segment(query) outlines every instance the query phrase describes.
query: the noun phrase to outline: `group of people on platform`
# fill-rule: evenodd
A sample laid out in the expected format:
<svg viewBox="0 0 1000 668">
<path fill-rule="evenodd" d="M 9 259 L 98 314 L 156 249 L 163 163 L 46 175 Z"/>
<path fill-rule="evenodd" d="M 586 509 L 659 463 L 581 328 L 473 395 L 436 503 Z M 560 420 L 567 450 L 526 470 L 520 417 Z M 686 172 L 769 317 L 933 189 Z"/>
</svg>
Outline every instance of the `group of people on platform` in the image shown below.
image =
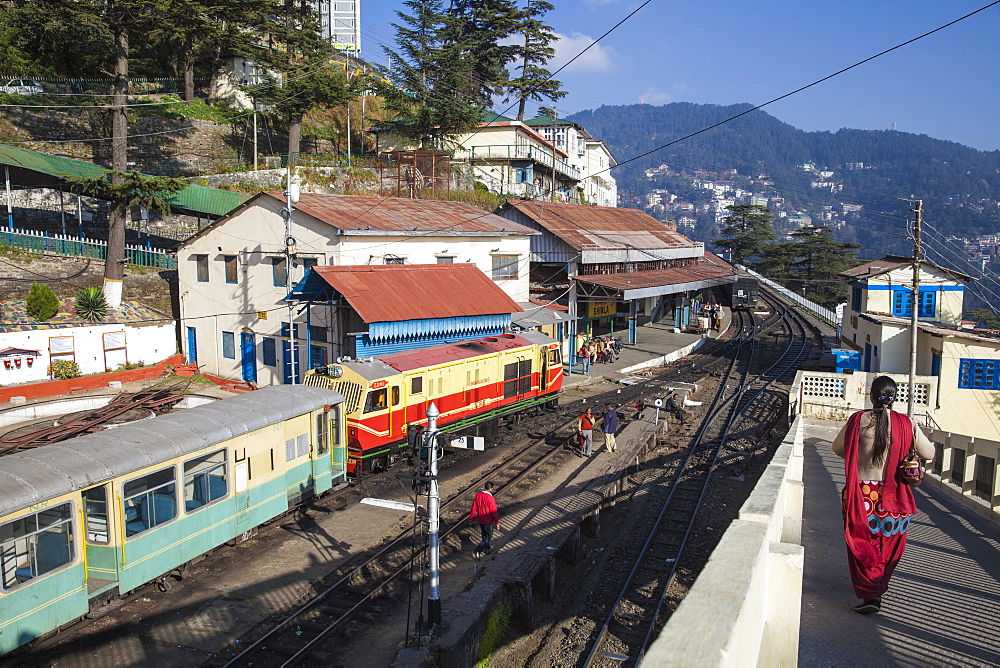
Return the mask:
<svg viewBox="0 0 1000 668">
<path fill-rule="evenodd" d="M 716 331 L 721 331 L 722 321 L 724 315 L 723 306 L 715 302 L 704 303 L 702 307 L 702 317 L 708 318 L 710 328 Z"/>
<path fill-rule="evenodd" d="M 593 430 L 597 423 L 592 408 L 588 407 L 578 418 L 577 429 L 579 449 L 576 456 L 583 457 L 591 457 L 593 453 Z M 618 414 L 611 403 L 605 403 L 605 412 L 601 420 L 600 427 L 604 437 L 605 451 L 613 453 L 617 448 L 615 437 L 619 424 Z"/>
<path fill-rule="evenodd" d="M 610 337 L 605 338 L 599 337 L 595 337 L 587 341 L 582 342 L 577 352 L 578 357 L 582 359 L 589 359 L 591 364 L 604 363 L 612 363 L 618 359 L 621 350 L 623 346 L 621 339 Z"/>
</svg>

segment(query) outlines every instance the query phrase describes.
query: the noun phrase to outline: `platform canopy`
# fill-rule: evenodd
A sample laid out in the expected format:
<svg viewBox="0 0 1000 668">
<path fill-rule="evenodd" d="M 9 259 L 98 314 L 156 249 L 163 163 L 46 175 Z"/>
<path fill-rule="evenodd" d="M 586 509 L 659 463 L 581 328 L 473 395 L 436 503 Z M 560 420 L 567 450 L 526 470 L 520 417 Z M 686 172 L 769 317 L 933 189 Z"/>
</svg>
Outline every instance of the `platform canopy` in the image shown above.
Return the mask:
<svg viewBox="0 0 1000 668">
<path fill-rule="evenodd" d="M 64 175 L 92 178 L 99 177 L 107 173 L 108 169 L 90 162 L 28 150 L 0 144 L 0 162 L 9 176 L 12 187 L 29 188 L 44 188 L 69 190 L 69 184 Z M 167 198 L 172 211 L 184 214 L 217 217 L 227 214 L 248 199 L 249 195 L 198 185 L 191 185 Z"/>
<path fill-rule="evenodd" d="M 645 272 L 572 276 L 579 282 L 599 286 L 607 291 L 618 292 L 622 300 L 630 300 L 695 290 L 700 290 L 735 282 L 737 278 L 736 269 L 714 254 L 707 252 L 698 261 L 695 267 L 646 271 Z"/>
</svg>

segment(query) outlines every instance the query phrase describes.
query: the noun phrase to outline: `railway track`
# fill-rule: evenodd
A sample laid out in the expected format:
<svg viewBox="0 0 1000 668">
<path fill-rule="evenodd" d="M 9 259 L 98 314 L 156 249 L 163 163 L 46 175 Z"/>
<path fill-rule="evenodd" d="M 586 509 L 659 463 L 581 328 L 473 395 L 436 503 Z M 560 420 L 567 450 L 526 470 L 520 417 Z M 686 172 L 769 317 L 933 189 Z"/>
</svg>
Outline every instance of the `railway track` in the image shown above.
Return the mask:
<svg viewBox="0 0 1000 668">
<path fill-rule="evenodd" d="M 688 448 L 683 463 L 674 470 L 666 470 L 643 481 L 650 502 L 660 502 L 659 511 L 649 525 L 645 540 L 617 597 L 600 627 L 583 663 L 587 666 L 637 664 L 665 619 L 663 612 L 689 538 L 694 530 L 713 475 L 730 452 L 746 452 L 746 444 L 753 444 L 757 429 L 769 429 L 775 417 L 753 412 L 774 383 L 787 375 L 808 354 L 809 344 L 806 327 L 792 310 L 777 302 L 774 314 L 758 326 L 743 322 L 731 363 L 696 436 Z M 788 329 L 787 344 L 761 372 L 751 374 L 752 367 L 761 365 L 756 344 L 760 333 L 780 324 Z"/>
</svg>

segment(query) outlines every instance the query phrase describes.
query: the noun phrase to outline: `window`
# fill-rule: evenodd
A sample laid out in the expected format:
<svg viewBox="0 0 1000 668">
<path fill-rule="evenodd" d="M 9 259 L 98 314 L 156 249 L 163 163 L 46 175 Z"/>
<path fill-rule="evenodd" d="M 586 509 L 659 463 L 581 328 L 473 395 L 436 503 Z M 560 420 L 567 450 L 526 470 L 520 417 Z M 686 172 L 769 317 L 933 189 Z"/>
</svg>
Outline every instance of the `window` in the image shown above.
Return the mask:
<svg viewBox="0 0 1000 668">
<path fill-rule="evenodd" d="M 281 322 L 280 336 L 285 338 L 289 338 L 289 323 L 285 322 Z M 302 338 L 301 335 L 301 330 L 300 323 L 296 323 L 294 329 L 294 338 L 298 339 Z"/>
<path fill-rule="evenodd" d="M 319 258 L 302 258 L 302 264 L 304 271 L 304 273 L 317 266 L 319 261 Z"/>
<path fill-rule="evenodd" d="M 196 262 L 197 281 L 202 282 L 209 282 L 209 272 L 208 255 L 202 254 L 193 256 Z"/>
<path fill-rule="evenodd" d="M 405 260 L 403 257 L 392 255 L 388 255 L 384 257 L 385 264 L 390 265 L 400 265 L 405 264 Z"/>
<path fill-rule="evenodd" d="M 2 572 L 2 584 L 4 589 L 9 589 L 54 570 L 74 560 L 73 541 L 72 508 L 70 503 L 65 503 L 0 525 L 0 568 Z"/>
<path fill-rule="evenodd" d="M 387 408 L 387 390 L 385 388 L 368 392 L 364 411 L 365 413 L 377 411 Z"/>
<path fill-rule="evenodd" d="M 550 349 L 548 352 L 548 363 L 553 366 L 561 364 L 561 353 L 559 349 Z"/>
<path fill-rule="evenodd" d="M 234 284 L 238 282 L 238 267 L 237 256 L 228 255 L 224 256 L 225 276 L 226 283 Z"/>
<path fill-rule="evenodd" d="M 134 536 L 173 519 L 176 515 L 176 492 L 175 469 L 171 467 L 124 483 L 122 492 L 126 526 L 126 537 Z"/>
<path fill-rule="evenodd" d="M 422 376 L 419 376 L 411 378 L 411 394 L 419 394 L 423 392 L 422 384 Z"/>
<path fill-rule="evenodd" d="M 900 317 L 912 317 L 912 309 L 913 303 L 912 294 L 912 290 L 904 288 L 902 289 L 894 289 L 892 292 L 892 315 Z M 928 289 L 928 290 L 921 289 L 919 292 L 919 304 L 918 317 L 933 318 L 936 314 L 936 299 L 937 291 Z"/>
<path fill-rule="evenodd" d="M 324 412 L 319 412 L 316 417 L 317 453 L 318 456 L 325 455 L 329 448 L 329 424 L 328 413 Z"/>
<path fill-rule="evenodd" d="M 504 280 L 518 279 L 518 255 L 497 255 L 492 257 L 492 277 L 493 281 Z"/>
<path fill-rule="evenodd" d="M 397 406 L 400 402 L 401 395 L 399 386 L 393 386 L 391 389 L 392 406 Z"/>
<path fill-rule="evenodd" d="M 283 287 L 288 285 L 288 279 L 287 262 L 285 258 L 279 257 L 271 257 L 272 271 L 272 277 L 273 285 Z"/>
<path fill-rule="evenodd" d="M 855 312 L 860 312 L 862 308 L 862 290 L 860 286 L 854 285 L 851 289 L 852 292 L 851 307 Z"/>
<path fill-rule="evenodd" d="M 328 353 L 326 345 L 312 345 L 310 348 L 310 368 L 314 369 L 327 366 L 328 362 Z"/>
<path fill-rule="evenodd" d="M 275 339 L 265 337 L 262 341 L 262 346 L 263 364 L 267 366 L 277 366 L 276 353 L 276 344 Z"/>
<path fill-rule="evenodd" d="M 227 495 L 227 469 L 226 450 L 221 450 L 190 460 L 184 463 L 184 493 L 185 511 L 191 512 L 222 498 Z"/>
<path fill-rule="evenodd" d="M 962 358 L 959 365 L 958 382 L 958 389 L 972 389 L 995 390 L 1000 389 L 1000 360 L 974 359 Z"/>
<path fill-rule="evenodd" d="M 327 342 L 327 330 L 326 326 L 310 325 L 308 327 L 309 335 L 312 341 L 317 342 Z"/>
<path fill-rule="evenodd" d="M 454 263 L 455 256 L 437 256 L 436 260 L 438 264 L 450 264 Z"/>
<path fill-rule="evenodd" d="M 222 353 L 224 358 L 231 359 L 235 359 L 235 337 L 233 332 L 222 331 Z"/>
<path fill-rule="evenodd" d="M 86 538 L 90 543 L 108 544 L 110 538 L 109 529 L 108 509 L 106 488 L 102 486 L 83 491 L 86 520 Z"/>
</svg>

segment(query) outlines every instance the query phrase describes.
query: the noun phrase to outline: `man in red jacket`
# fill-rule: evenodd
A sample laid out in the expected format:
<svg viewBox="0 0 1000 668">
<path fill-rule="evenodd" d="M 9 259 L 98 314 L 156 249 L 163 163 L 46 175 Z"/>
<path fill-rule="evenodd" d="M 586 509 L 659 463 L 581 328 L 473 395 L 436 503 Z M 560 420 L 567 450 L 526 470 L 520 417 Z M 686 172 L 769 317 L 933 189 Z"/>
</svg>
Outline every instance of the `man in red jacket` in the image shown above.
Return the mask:
<svg viewBox="0 0 1000 668">
<path fill-rule="evenodd" d="M 499 515 L 497 505 L 492 493 L 495 485 L 491 482 L 486 482 L 482 491 L 478 492 L 474 499 L 470 513 L 469 519 L 479 524 L 482 538 L 475 550 L 473 556 L 477 560 L 483 555 L 491 554 L 490 542 L 495 528 L 499 526 Z"/>
</svg>

